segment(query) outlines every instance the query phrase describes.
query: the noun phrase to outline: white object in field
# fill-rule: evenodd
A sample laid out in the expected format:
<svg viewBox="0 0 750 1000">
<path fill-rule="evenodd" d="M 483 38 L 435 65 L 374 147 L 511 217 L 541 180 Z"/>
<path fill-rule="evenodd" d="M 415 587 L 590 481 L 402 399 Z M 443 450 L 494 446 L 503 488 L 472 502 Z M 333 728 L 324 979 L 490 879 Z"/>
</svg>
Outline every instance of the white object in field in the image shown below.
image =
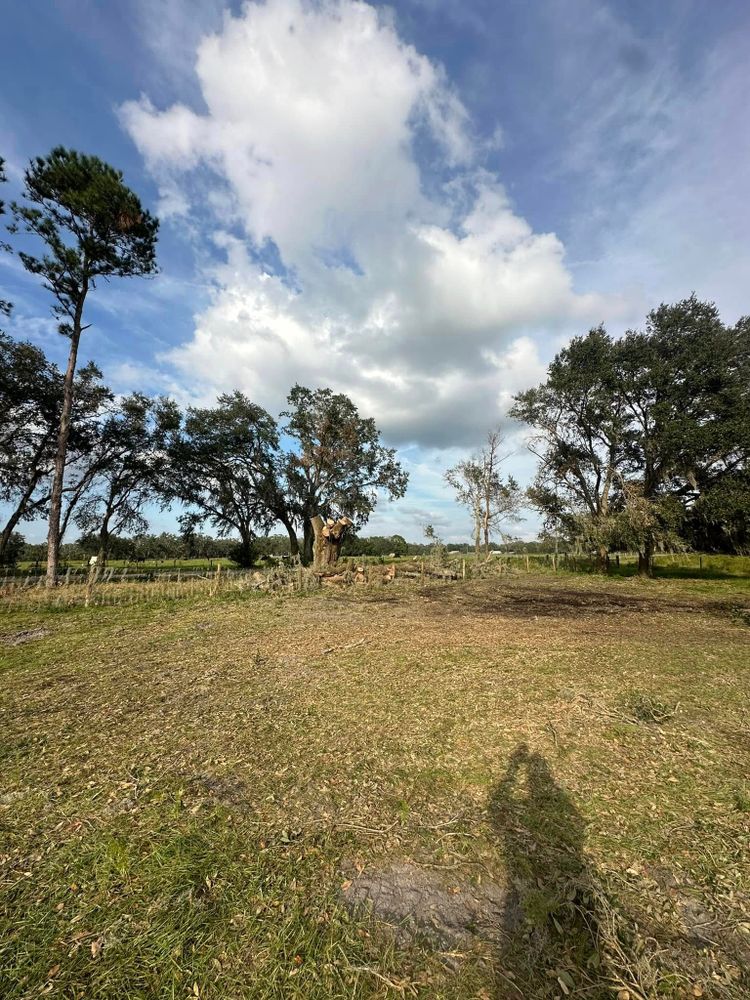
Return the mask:
<svg viewBox="0 0 750 1000">
<path fill-rule="evenodd" d="M 89 562 L 89 566 L 94 566 L 96 565 L 98 561 L 98 557 L 97 555 L 93 555 L 92 557 L 91 555 Z"/>
</svg>

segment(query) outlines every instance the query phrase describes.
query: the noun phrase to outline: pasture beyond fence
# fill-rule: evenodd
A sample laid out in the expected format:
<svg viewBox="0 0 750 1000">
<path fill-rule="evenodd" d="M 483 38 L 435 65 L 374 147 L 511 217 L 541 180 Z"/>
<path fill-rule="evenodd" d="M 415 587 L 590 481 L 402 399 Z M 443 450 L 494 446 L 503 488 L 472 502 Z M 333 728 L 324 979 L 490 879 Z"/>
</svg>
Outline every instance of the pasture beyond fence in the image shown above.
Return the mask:
<svg viewBox="0 0 750 1000">
<path fill-rule="evenodd" d="M 596 569 L 593 558 L 565 554 L 497 554 L 488 561 L 478 561 L 470 556 L 450 556 L 440 562 L 417 557 L 392 560 L 368 559 L 342 559 L 334 573 L 322 574 L 300 566 L 280 565 L 267 569 L 226 568 L 221 562 L 212 570 L 188 568 L 145 568 L 113 565 L 94 575 L 83 567 L 67 568 L 54 589 L 45 588 L 45 578 L 30 570 L 24 574 L 8 571 L 0 579 L 0 611 L 20 606 L 33 607 L 115 606 L 257 592 L 288 593 L 311 591 L 327 586 L 368 585 L 378 587 L 389 585 L 420 585 L 434 580 L 453 581 L 525 573 L 590 573 Z M 668 553 L 657 556 L 655 570 L 657 577 L 710 579 L 750 577 L 750 557 Z M 633 554 L 618 554 L 611 559 L 611 576 L 630 576 L 636 572 L 637 557 Z"/>
</svg>

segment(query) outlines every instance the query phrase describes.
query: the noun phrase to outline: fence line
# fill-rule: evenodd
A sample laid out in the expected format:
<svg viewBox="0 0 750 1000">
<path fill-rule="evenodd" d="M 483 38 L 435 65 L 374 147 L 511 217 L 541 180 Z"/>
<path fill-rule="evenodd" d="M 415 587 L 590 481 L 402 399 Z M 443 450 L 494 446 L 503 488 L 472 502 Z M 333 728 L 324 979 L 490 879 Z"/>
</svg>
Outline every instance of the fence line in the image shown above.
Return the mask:
<svg viewBox="0 0 750 1000">
<path fill-rule="evenodd" d="M 283 593 L 316 589 L 323 584 L 359 584 L 382 585 L 398 581 L 407 586 L 423 585 L 427 580 L 483 579 L 521 573 L 590 573 L 595 567 L 595 559 L 570 553 L 552 554 L 533 553 L 509 554 L 503 553 L 485 562 L 453 556 L 438 564 L 419 557 L 387 562 L 359 562 L 353 559 L 342 559 L 334 578 L 321 578 L 315 571 L 297 566 L 277 567 L 262 571 L 221 567 L 212 571 L 184 569 L 132 571 L 128 568 L 107 567 L 91 582 L 87 571 L 68 568 L 56 588 L 46 589 L 46 577 L 28 572 L 24 575 L 5 575 L 0 584 L 0 612 L 18 607 L 72 607 L 80 605 L 110 606 L 258 591 Z M 657 557 L 657 566 L 699 573 L 722 572 L 737 576 L 750 576 L 750 557 L 704 557 L 697 553 L 667 554 Z M 631 553 L 612 558 L 613 571 L 633 565 L 637 557 Z"/>
</svg>

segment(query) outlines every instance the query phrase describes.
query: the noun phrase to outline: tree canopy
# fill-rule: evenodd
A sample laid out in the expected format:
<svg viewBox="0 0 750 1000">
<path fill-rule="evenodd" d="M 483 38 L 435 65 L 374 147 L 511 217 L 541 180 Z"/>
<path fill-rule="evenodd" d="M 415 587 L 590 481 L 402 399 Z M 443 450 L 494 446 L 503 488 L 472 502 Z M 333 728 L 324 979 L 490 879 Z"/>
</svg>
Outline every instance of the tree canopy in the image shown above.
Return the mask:
<svg viewBox="0 0 750 1000">
<path fill-rule="evenodd" d="M 99 566 L 104 565 L 109 551 L 111 538 L 130 532 L 138 534 L 146 530 L 148 523 L 143 515 L 143 508 L 149 501 L 162 499 L 167 492 L 168 474 L 167 456 L 171 437 L 179 429 L 180 415 L 176 402 L 166 399 L 151 399 L 142 394 L 136 393 L 123 399 L 103 421 L 88 460 L 88 477 L 75 517 L 76 524 L 83 532 L 97 535 Z"/>
<path fill-rule="evenodd" d="M 186 505 L 187 511 L 181 518 L 183 529 L 189 531 L 209 522 L 223 537 L 235 530 L 240 538 L 239 561 L 246 566 L 252 562 L 254 540 L 259 532 L 266 532 L 277 518 L 273 511 L 277 501 L 276 454 L 279 444 L 276 423 L 268 413 L 238 391 L 218 397 L 217 406 L 210 408 L 189 408 L 181 431 L 175 436 L 170 449 L 171 466 L 169 475 L 171 495 Z"/>
<path fill-rule="evenodd" d="M 287 452 L 284 465 L 289 501 L 289 511 L 296 523 L 302 524 L 304 535 L 303 559 L 308 562 L 312 560 L 313 537 L 310 521 L 316 515 L 331 518 L 348 517 L 353 521 L 355 531 L 366 523 L 375 507 L 380 492 L 394 499 L 404 495 L 409 477 L 396 458 L 395 449 L 384 447 L 374 420 L 360 416 L 356 406 L 346 395 L 333 393 L 330 389 L 312 390 L 296 384 L 287 396 L 288 408 L 281 416 L 287 419 L 282 431 L 296 443 L 296 449 Z"/>
<path fill-rule="evenodd" d="M 47 514 L 55 452 L 55 442 L 62 402 L 62 375 L 57 367 L 47 360 L 41 349 L 27 342 L 18 342 L 0 332 L 0 498 L 7 506 L 7 519 L 0 533 L 0 561 L 6 558 L 10 538 L 20 523 Z M 101 381 L 101 374 L 94 365 L 87 365 L 78 372 L 75 381 L 73 424 L 66 457 L 66 465 L 71 474 L 63 495 L 63 506 L 72 513 L 76 503 L 77 487 L 88 468 L 98 431 L 98 421 L 103 408 L 112 397 Z"/>
<path fill-rule="evenodd" d="M 528 494 L 531 502 L 543 512 L 548 526 L 597 548 L 605 561 L 608 546 L 634 546 L 640 551 L 642 571 L 650 573 L 657 544 L 681 545 L 698 539 L 732 549 L 745 541 L 750 447 L 750 323 L 744 318 L 733 327 L 724 325 L 714 304 L 702 302 L 694 295 L 673 305 L 662 305 L 649 313 L 644 329 L 614 340 L 601 327 L 574 341 L 554 358 L 544 384 L 517 395 L 511 413 L 532 427 L 531 447 L 541 459 L 536 479 Z"/>
</svg>

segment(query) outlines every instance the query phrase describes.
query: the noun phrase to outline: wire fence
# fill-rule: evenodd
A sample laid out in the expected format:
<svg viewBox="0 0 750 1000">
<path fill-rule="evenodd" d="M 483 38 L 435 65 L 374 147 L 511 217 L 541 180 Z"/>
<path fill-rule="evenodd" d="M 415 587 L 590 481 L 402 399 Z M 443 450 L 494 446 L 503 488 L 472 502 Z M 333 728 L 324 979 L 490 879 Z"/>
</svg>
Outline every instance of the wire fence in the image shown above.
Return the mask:
<svg viewBox="0 0 750 1000">
<path fill-rule="evenodd" d="M 296 581 L 288 574 L 242 570 L 219 570 L 212 573 L 195 571 L 141 572 L 117 569 L 104 570 L 101 574 L 71 569 L 61 576 L 55 588 L 47 588 L 45 577 L 29 574 L 24 577 L 5 577 L 0 586 L 0 611 L 22 606 L 56 607 L 132 605 L 145 602 L 181 600 L 203 596 L 264 590 L 294 589 Z"/>
<path fill-rule="evenodd" d="M 438 561 L 418 557 L 378 562 L 347 559 L 338 564 L 333 572 L 322 574 L 308 567 L 283 565 L 261 570 L 228 569 L 219 564 L 213 572 L 202 569 L 141 569 L 130 567 L 111 567 L 98 571 L 70 567 L 61 575 L 55 587 L 47 588 L 45 577 L 30 571 L 24 575 L 8 571 L 0 580 L 0 613 L 20 607 L 31 608 L 90 606 L 123 606 L 144 603 L 257 592 L 288 593 L 311 591 L 327 586 L 368 585 L 377 587 L 397 583 L 407 586 L 525 574 L 589 573 L 602 569 L 590 555 L 552 554 L 497 554 L 486 560 L 451 554 Z M 665 553 L 656 558 L 656 571 L 660 576 L 706 577 L 750 577 L 750 558 L 739 556 L 712 556 Z M 629 576 L 636 570 L 636 554 L 618 554 L 611 559 L 610 573 Z"/>
</svg>

